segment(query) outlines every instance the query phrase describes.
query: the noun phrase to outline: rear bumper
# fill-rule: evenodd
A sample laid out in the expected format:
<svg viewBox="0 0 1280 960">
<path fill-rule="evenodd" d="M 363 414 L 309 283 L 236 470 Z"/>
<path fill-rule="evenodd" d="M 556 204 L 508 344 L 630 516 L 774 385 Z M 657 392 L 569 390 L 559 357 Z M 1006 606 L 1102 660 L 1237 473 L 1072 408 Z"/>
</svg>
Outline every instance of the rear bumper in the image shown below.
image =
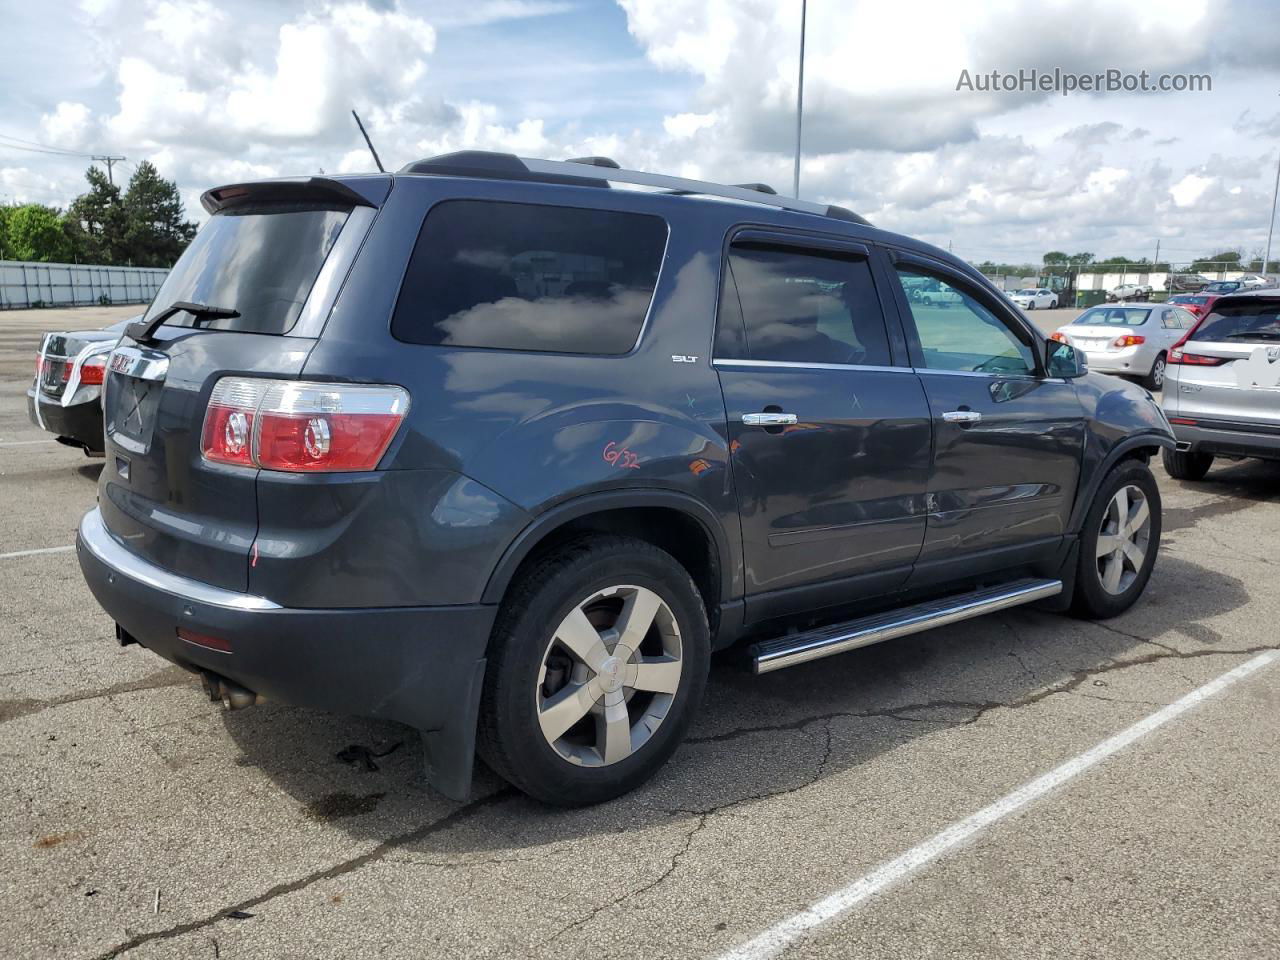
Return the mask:
<svg viewBox="0 0 1280 960">
<path fill-rule="evenodd" d="M 181 577 L 137 557 L 109 534 L 96 507 L 82 518 L 76 543 L 81 570 L 98 603 L 132 638 L 155 653 L 189 670 L 213 672 L 269 699 L 304 707 L 390 719 L 422 730 L 428 754 L 428 775 L 433 786 L 452 798 L 464 797 L 469 790 L 477 713 L 488 638 L 497 608 L 483 605 L 352 609 L 290 609 L 260 597 L 237 593 Z M 226 640 L 230 653 L 212 649 L 178 638 L 178 628 Z"/>
<path fill-rule="evenodd" d="M 1155 356 L 1146 357 L 1136 348 L 1129 348 L 1124 350 L 1112 352 L 1086 352 L 1088 366 L 1091 371 L 1115 375 L 1132 376 L 1147 376 L 1150 372 Z"/>
<path fill-rule="evenodd" d="M 1280 432 L 1262 432 L 1263 428 L 1251 431 L 1249 423 L 1233 424 L 1227 427 L 1201 423 L 1195 426 L 1171 423 L 1178 450 L 1224 456 L 1255 457 L 1265 459 L 1280 459 Z"/>
<path fill-rule="evenodd" d="M 28 416 L 33 424 L 57 436 L 69 438 L 90 452 L 101 453 L 104 449 L 104 436 L 103 413 L 100 400 L 96 398 L 90 401 L 66 406 L 40 398 L 34 389 L 27 389 Z"/>
</svg>

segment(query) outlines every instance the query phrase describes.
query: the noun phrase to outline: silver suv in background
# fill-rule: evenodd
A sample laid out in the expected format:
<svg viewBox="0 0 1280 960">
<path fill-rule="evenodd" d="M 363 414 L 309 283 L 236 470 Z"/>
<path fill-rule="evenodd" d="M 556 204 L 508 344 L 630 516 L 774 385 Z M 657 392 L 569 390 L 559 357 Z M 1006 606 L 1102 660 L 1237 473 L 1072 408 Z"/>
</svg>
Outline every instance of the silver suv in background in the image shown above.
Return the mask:
<svg viewBox="0 0 1280 960">
<path fill-rule="evenodd" d="M 1211 313 L 1169 352 L 1163 406 L 1177 440 L 1176 449 L 1162 452 L 1166 471 L 1176 479 L 1203 479 L 1216 455 L 1236 459 L 1248 457 L 1280 460 L 1280 290 L 1271 289 L 1230 294 L 1215 301 Z"/>
</svg>

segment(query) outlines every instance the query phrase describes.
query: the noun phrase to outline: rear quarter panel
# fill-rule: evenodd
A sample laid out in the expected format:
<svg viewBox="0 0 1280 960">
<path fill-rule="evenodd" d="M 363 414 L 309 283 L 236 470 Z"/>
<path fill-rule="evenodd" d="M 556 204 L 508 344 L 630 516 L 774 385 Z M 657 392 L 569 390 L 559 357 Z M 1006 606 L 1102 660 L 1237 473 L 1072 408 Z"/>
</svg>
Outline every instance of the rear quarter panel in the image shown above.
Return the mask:
<svg viewBox="0 0 1280 960">
<path fill-rule="evenodd" d="M 430 522 L 447 494 L 460 503 L 487 500 L 468 529 L 473 560 L 437 580 L 444 557 L 421 540 L 422 550 L 387 552 L 402 583 L 421 583 L 419 603 L 464 603 L 480 599 L 489 569 L 525 525 L 560 503 L 603 491 L 658 489 L 683 493 L 705 505 L 719 518 L 729 553 L 731 590 L 740 590 L 740 533 L 729 469 L 724 404 L 710 358 L 723 227 L 712 217 L 690 215 L 696 203 L 621 191 L 539 185 L 534 195 L 527 184 L 403 176 L 397 183 L 302 374 L 310 379 L 331 377 L 403 385 L 411 393 L 410 415 L 380 472 L 408 471 L 437 478 L 420 486 L 420 498 L 397 497 L 406 527 L 437 535 Z M 659 214 L 671 228 L 658 285 L 638 346 L 626 356 L 591 356 L 408 344 L 391 337 L 390 322 L 403 273 L 424 218 L 433 202 L 460 197 L 598 207 Z M 457 484 L 474 484 L 466 495 Z"/>
</svg>

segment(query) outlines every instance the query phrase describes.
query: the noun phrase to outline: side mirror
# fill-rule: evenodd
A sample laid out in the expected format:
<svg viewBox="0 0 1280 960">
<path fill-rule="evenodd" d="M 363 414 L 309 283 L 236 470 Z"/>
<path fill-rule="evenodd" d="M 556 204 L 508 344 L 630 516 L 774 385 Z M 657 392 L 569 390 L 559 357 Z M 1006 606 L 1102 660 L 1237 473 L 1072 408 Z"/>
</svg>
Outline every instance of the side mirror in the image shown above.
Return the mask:
<svg viewBox="0 0 1280 960">
<path fill-rule="evenodd" d="M 1072 345 L 1049 339 L 1046 349 L 1046 369 L 1049 377 L 1070 379 L 1081 377 L 1088 373 L 1087 354 Z"/>
</svg>

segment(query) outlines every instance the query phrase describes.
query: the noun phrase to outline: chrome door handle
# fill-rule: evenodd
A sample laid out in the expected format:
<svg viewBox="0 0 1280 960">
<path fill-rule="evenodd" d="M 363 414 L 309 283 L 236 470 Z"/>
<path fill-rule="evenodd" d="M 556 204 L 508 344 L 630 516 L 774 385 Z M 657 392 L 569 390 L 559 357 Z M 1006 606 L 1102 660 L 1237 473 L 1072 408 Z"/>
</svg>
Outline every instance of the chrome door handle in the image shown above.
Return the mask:
<svg viewBox="0 0 1280 960">
<path fill-rule="evenodd" d="M 744 414 L 741 419 L 744 425 L 771 427 L 776 426 L 793 425 L 797 423 L 797 416 L 793 414 L 774 412 Z"/>
<path fill-rule="evenodd" d="M 982 417 L 981 412 L 966 410 L 943 412 L 942 417 L 944 421 L 964 425 L 976 423 L 981 421 Z"/>
</svg>

